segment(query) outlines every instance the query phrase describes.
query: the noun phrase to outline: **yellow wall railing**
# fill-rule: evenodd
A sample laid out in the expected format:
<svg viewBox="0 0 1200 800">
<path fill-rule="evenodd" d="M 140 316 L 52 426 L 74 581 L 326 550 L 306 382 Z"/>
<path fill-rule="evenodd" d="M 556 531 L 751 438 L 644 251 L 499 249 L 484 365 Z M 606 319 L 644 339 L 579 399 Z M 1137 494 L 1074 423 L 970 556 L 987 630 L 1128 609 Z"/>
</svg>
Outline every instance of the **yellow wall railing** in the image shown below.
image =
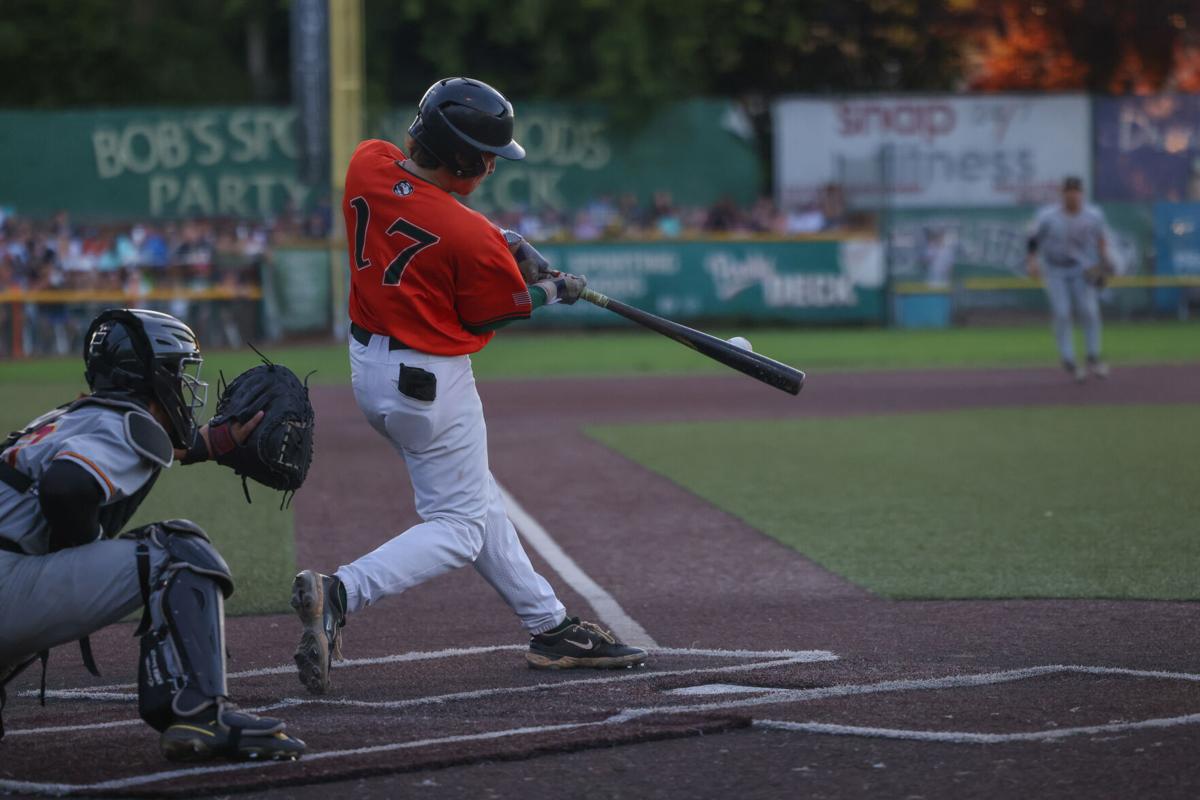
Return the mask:
<svg viewBox="0 0 1200 800">
<path fill-rule="evenodd" d="M 1039 279 L 1013 277 L 981 278 L 967 278 L 949 285 L 933 285 L 916 281 L 897 282 L 893 287 L 894 293 L 903 295 L 924 294 L 941 294 L 956 291 L 1004 291 L 1041 289 L 1043 285 Z M 1107 285 L 1112 288 L 1144 288 L 1155 289 L 1200 287 L 1200 275 L 1195 276 L 1123 276 L 1111 278 Z"/>
<path fill-rule="evenodd" d="M 136 307 L 137 303 L 148 301 L 194 300 L 200 301 L 223 300 L 258 300 L 262 298 L 261 288 L 255 287 L 218 287 L 199 289 L 157 289 L 139 293 L 109 290 L 42 290 L 28 291 L 16 290 L 0 291 L 0 303 L 72 304 L 81 303 L 113 303 L 126 307 Z"/>
</svg>

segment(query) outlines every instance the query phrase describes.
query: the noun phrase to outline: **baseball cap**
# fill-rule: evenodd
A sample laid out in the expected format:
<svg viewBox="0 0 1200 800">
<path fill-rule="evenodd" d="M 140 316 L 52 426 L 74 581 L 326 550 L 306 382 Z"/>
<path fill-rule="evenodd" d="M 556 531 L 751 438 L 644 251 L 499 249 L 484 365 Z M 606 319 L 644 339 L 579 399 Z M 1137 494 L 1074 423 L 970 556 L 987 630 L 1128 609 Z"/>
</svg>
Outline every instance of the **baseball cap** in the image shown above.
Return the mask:
<svg viewBox="0 0 1200 800">
<path fill-rule="evenodd" d="M 1082 179 L 1077 176 L 1068 176 L 1063 179 L 1062 188 L 1063 191 L 1076 190 L 1083 190 L 1083 184 Z"/>
</svg>

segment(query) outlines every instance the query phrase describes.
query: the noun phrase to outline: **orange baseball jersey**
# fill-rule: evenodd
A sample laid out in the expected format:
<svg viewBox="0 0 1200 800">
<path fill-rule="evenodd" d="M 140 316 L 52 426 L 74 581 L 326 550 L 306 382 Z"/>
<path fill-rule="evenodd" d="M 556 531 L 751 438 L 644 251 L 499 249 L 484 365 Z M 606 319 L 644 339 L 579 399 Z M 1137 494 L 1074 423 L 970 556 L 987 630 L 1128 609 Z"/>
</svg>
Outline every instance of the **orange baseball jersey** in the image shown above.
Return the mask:
<svg viewBox="0 0 1200 800">
<path fill-rule="evenodd" d="M 389 335 L 418 350 L 439 355 L 459 355 L 477 352 L 489 342 L 495 332 L 473 333 L 466 326 L 479 328 L 506 320 L 528 318 L 533 310 L 529 292 L 500 230 L 483 215 L 467 207 L 439 187 L 420 178 L 400 166 L 407 156 L 394 144 L 381 140 L 366 140 L 357 147 L 348 167 L 343 204 L 351 271 L 349 314 L 352 321 L 373 333 Z"/>
</svg>

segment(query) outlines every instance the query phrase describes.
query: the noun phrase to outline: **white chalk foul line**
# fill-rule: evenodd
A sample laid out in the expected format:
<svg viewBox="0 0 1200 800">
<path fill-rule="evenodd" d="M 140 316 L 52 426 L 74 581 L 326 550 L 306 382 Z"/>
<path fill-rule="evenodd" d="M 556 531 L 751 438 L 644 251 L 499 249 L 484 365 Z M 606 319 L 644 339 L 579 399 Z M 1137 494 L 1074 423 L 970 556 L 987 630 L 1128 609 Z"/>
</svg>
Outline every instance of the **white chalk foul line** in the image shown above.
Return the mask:
<svg viewBox="0 0 1200 800">
<path fill-rule="evenodd" d="M 908 730 L 844 725 L 814 722 L 796 722 L 773 720 L 754 720 L 753 725 L 761 728 L 831 735 L 852 736 L 966 744 L 991 744 L 1016 742 L 1052 741 L 1075 736 L 1120 733 L 1137 730 L 1165 728 L 1200 723 L 1200 713 L 1180 716 L 1137 721 L 1016 733 L 986 733 L 951 731 Z"/>
<path fill-rule="evenodd" d="M 507 490 L 497 484 L 506 505 L 508 516 L 518 531 L 549 565 L 579 594 L 593 607 L 602 622 L 611 628 L 617 638 L 632 645 L 649 648 L 656 648 L 657 644 L 640 624 L 635 621 L 620 605 L 613 596 L 583 571 L 573 559 L 567 555 L 549 534 L 516 500 Z"/>
</svg>

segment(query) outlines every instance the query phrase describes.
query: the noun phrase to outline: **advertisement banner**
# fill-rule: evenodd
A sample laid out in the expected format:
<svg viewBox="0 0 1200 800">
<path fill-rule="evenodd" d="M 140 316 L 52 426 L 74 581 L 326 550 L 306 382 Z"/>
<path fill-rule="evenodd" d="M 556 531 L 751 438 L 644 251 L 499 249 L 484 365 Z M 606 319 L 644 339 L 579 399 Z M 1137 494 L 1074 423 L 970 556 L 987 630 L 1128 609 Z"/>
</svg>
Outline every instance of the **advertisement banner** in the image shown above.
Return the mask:
<svg viewBox="0 0 1200 800">
<path fill-rule="evenodd" d="M 1088 182 L 1091 174 L 1088 146 L 1090 131 L 1088 98 L 1083 95 L 1032 96 L 1014 95 L 962 96 L 932 95 L 924 96 L 861 96 L 832 99 L 798 98 L 779 100 L 774 106 L 776 186 L 780 203 L 792 208 L 812 205 L 824 185 L 840 184 L 853 208 L 917 208 L 955 205 L 996 206 L 1053 201 L 1065 175 L 1078 175 Z"/>
<path fill-rule="evenodd" d="M 631 193 L 644 205 L 659 191 L 669 192 L 678 206 L 708 206 L 727 196 L 742 205 L 749 205 L 762 191 L 759 160 L 754 148 L 749 121 L 733 103 L 720 100 L 694 100 L 658 108 L 653 114 L 620 120 L 605 105 L 580 103 L 515 102 L 514 138 L 526 148 L 527 157 L 521 162 L 502 162 L 494 175 L 471 196 L 470 205 L 486 213 L 524 209 L 576 210 L 602 195 L 614 200 Z M 401 144 L 415 112 L 407 110 L 386 115 L 367 128 L 375 135 Z"/>
<path fill-rule="evenodd" d="M 216 215 L 265 216 L 289 207 L 308 208 L 315 200 L 297 178 L 296 113 L 282 108 L 248 107 L 191 110 L 159 109 L 112 111 L 0 112 L 0 206 L 12 206 L 19 215 L 42 216 L 60 209 L 83 215 L 105 218 L 212 216 Z"/>
<path fill-rule="evenodd" d="M 325 200 L 299 178 L 301 164 L 320 159 L 302 159 L 297 111 L 278 107 L 240 107 L 236 108 L 0 112 L 0 205 L 26 216 L 45 216 L 63 209 L 83 217 L 110 219 L 216 216 L 263 217 L 290 209 L 311 210 Z M 613 201 L 631 193 L 644 206 L 655 192 L 668 192 L 677 206 L 706 206 L 726 196 L 746 206 L 761 192 L 761 171 L 745 117 L 728 101 L 697 100 L 673 105 L 636 120 L 620 120 L 602 105 L 518 103 L 516 136 L 529 151 L 524 162 L 505 162 L 471 199 L 471 205 L 486 213 L 530 208 L 569 213 L 606 194 Z M 413 111 L 388 113 L 369 131 L 402 144 Z"/>
<path fill-rule="evenodd" d="M 1154 221 L 1156 256 L 1156 273 L 1165 276 L 1200 276 L 1200 202 L 1185 203 L 1161 203 L 1154 206 Z M 1169 313 L 1179 308 L 1181 294 L 1194 298 L 1200 291 L 1194 288 L 1178 289 L 1155 289 L 1154 296 L 1156 310 Z"/>
<path fill-rule="evenodd" d="M 942 208 L 897 211 L 891 217 L 888 251 L 893 280 L 922 282 L 942 288 L 967 278 L 1013 278 L 1026 276 L 1025 262 L 1030 224 L 1039 207 L 1034 205 L 1003 208 Z M 1099 206 L 1108 224 L 1111 257 L 1120 275 L 1150 274 L 1154 268 L 1155 220 L 1149 204 L 1110 203 Z M 1005 292 L 965 292 L 954 301 L 961 308 L 1041 308 L 1044 302 L 1040 292 Z M 1126 288 L 1106 300 L 1129 312 L 1147 306 L 1148 292 Z"/>
<path fill-rule="evenodd" d="M 1097 98 L 1094 104 L 1095 162 L 1096 198 L 1103 201 L 1173 201 L 1200 200 L 1200 95 L 1159 95 L 1155 96 Z"/>
<path fill-rule="evenodd" d="M 952 279 L 980 277 L 1024 277 L 1029 225 L 1040 206 L 1017 206 L 1008 208 L 962 208 L 954 207 L 896 211 L 891 220 L 889 244 L 893 279 L 905 281 L 922 281 L 943 286 Z M 1154 219 L 1150 205 L 1110 203 L 1098 206 L 1106 218 L 1111 236 L 1111 255 L 1121 274 L 1146 274 L 1152 271 L 1154 235 Z"/>
<path fill-rule="evenodd" d="M 269 267 L 269 279 L 264 287 L 265 301 L 270 310 L 273 325 L 281 333 L 322 333 L 329 330 L 330 322 L 332 284 L 330 277 L 330 253 L 325 248 L 282 247 L 275 249 Z M 338 267 L 345 266 L 340 261 Z"/>
<path fill-rule="evenodd" d="M 866 239 L 849 240 L 730 242 L 699 241 L 553 245 L 538 246 L 551 263 L 569 272 L 586 275 L 592 288 L 611 297 L 676 321 L 705 320 L 801 321 L 805 322 L 882 321 L 884 312 L 884 270 L 880 242 Z M 539 325 L 625 325 L 615 314 L 583 302 L 571 307 L 553 307 L 535 315 L 534 320 Z"/>
</svg>

